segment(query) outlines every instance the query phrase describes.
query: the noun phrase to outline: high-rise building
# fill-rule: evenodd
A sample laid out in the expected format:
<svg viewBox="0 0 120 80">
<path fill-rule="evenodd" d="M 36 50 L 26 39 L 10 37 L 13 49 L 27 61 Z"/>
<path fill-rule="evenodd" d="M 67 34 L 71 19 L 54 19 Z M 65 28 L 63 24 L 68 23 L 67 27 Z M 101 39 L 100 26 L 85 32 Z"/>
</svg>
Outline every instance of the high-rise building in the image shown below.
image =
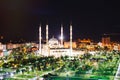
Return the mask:
<svg viewBox="0 0 120 80">
<path fill-rule="evenodd" d="M 102 37 L 102 42 L 103 46 L 106 46 L 110 44 L 111 43 L 110 38 L 111 37 Z"/>
</svg>

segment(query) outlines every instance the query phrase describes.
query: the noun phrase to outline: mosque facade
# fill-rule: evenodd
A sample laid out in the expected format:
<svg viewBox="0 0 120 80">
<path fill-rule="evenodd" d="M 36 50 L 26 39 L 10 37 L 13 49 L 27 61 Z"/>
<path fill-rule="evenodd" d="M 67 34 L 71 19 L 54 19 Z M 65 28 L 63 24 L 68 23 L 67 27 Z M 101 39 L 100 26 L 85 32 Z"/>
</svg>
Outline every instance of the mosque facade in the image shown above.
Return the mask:
<svg viewBox="0 0 120 80">
<path fill-rule="evenodd" d="M 71 56 L 72 54 L 72 43 L 71 45 L 72 41 L 72 27 L 70 24 L 70 43 L 69 41 L 70 45 L 69 43 L 70 46 L 67 48 L 66 49 L 63 45 L 63 28 L 61 25 L 61 41 L 59 41 L 54 37 L 53 37 L 49 39 L 48 38 L 48 34 L 49 36 L 48 31 L 48 25 L 46 25 L 46 44 L 42 44 L 41 43 L 41 31 L 43 30 L 39 30 L 39 54 L 43 56 L 53 56 L 57 57 L 64 56 Z M 41 25 L 40 28 L 38 29 L 41 29 Z M 40 46 L 42 45 L 42 47 Z"/>
</svg>

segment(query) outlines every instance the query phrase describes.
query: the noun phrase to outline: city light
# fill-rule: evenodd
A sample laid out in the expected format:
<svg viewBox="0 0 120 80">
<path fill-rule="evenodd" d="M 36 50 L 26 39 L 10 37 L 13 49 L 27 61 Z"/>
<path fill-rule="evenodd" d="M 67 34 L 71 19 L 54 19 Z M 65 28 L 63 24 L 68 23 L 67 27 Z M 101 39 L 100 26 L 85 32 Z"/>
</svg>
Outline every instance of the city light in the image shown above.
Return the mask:
<svg viewBox="0 0 120 80">
<path fill-rule="evenodd" d="M 59 39 L 62 40 L 65 38 L 63 36 L 59 36 Z"/>
</svg>

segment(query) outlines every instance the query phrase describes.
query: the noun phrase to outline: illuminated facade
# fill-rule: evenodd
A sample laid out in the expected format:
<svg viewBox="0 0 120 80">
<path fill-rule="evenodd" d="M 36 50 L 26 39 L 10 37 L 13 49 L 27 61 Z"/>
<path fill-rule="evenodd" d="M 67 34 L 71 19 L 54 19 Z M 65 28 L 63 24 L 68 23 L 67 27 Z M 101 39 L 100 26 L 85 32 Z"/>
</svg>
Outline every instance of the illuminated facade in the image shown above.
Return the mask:
<svg viewBox="0 0 120 80">
<path fill-rule="evenodd" d="M 110 45 L 110 37 L 102 37 L 102 42 L 103 46 L 106 46 Z"/>
<path fill-rule="evenodd" d="M 64 42 L 64 48 L 70 48 L 70 42 Z M 77 46 L 76 42 L 72 42 L 72 48 L 77 48 Z"/>
</svg>

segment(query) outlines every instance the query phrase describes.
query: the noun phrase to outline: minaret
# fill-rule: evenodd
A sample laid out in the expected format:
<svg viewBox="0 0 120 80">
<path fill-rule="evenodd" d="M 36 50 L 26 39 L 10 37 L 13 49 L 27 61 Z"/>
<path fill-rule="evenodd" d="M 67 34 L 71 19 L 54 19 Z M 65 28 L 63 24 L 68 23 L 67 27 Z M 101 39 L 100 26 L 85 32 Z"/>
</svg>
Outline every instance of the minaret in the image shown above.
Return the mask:
<svg viewBox="0 0 120 80">
<path fill-rule="evenodd" d="M 61 23 L 61 45 L 63 48 L 63 25 Z"/>
<path fill-rule="evenodd" d="M 48 45 L 48 23 L 46 26 L 46 45 Z"/>
<path fill-rule="evenodd" d="M 46 26 L 46 52 L 47 50 L 46 55 L 49 56 L 50 56 L 49 48 L 48 39 L 48 23 Z"/>
<path fill-rule="evenodd" d="M 72 24 L 70 24 L 70 57 L 72 54 Z"/>
<path fill-rule="evenodd" d="M 41 51 L 41 26 L 40 24 L 39 31 L 39 53 L 42 54 Z"/>
</svg>

